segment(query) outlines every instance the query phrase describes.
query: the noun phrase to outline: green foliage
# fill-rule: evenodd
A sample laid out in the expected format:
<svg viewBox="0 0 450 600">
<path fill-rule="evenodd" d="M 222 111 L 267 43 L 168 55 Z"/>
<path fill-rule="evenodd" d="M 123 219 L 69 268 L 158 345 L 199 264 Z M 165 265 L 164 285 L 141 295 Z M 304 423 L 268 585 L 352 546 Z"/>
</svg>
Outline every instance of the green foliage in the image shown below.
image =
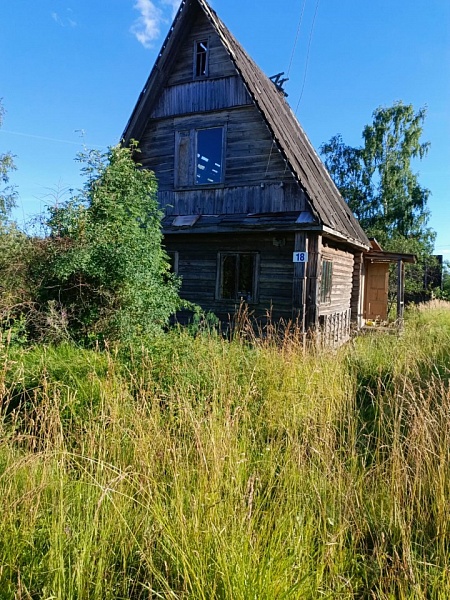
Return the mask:
<svg viewBox="0 0 450 600">
<path fill-rule="evenodd" d="M 424 108 L 415 112 L 413 106 L 399 102 L 391 106 L 374 110 L 372 124 L 364 127 L 362 135 L 364 143 L 360 148 L 347 146 L 339 134 L 320 147 L 326 166 L 341 193 L 369 236 L 375 237 L 385 250 L 417 254 L 421 263 L 432 254 L 435 234 L 427 225 L 430 214 L 427 204 L 430 191 L 419 184 L 418 175 L 413 172 L 412 163 L 425 157 L 430 144 L 421 141 L 426 112 Z M 409 286 L 421 290 L 423 284 L 422 269 L 414 268 L 416 275 L 409 278 Z M 415 278 L 420 280 L 419 286 L 413 284 Z"/>
<path fill-rule="evenodd" d="M 139 151 L 134 143 L 129 149 L 117 145 L 104 154 L 95 151 L 79 156 L 87 179 L 83 193 L 61 206 L 52 208 L 47 223 L 50 235 L 42 244 L 42 255 L 34 266 L 33 278 L 40 283 L 39 303 L 44 305 L 50 302 L 73 336 L 78 340 L 90 343 L 103 339 L 127 342 L 142 341 L 161 330 L 180 304 L 178 293 L 179 281 L 170 271 L 168 258 L 162 247 L 162 237 L 160 225 L 161 214 L 156 201 L 156 180 L 153 173 L 137 166 L 132 156 Z"/>
<path fill-rule="evenodd" d="M 11 171 L 15 170 L 14 157 L 9 151 L 4 153 L 0 153 L 0 180 L 4 185 L 0 189 L 0 228 L 5 224 L 9 217 L 12 208 L 14 208 L 17 195 L 15 188 L 12 186 L 8 185 Z M 0 98 L 0 128 L 2 125 L 5 111 Z"/>
<path fill-rule="evenodd" d="M 308 350 L 288 341 L 280 347 L 268 339 L 252 344 L 205 333 L 192 338 L 184 329 L 154 339 L 136 362 L 121 363 L 120 355 L 82 350 L 68 345 L 25 352 L 9 348 L 0 350 L 0 388 L 5 398 L 22 384 L 35 404 L 25 431 L 10 413 L 0 424 L 0 599 L 23 598 L 106 599 L 191 598 L 208 600 L 354 598 L 449 598 L 450 570 L 448 499 L 450 492 L 450 342 L 450 305 L 408 312 L 403 336 L 367 335 L 335 352 Z"/>
<path fill-rule="evenodd" d="M 15 340 L 6 339 L 0 346 L 0 357 L 3 361 L 3 389 L 8 391 L 2 397 L 1 408 L 7 412 L 17 411 L 17 422 L 21 421 L 22 427 L 36 427 L 36 415 L 40 412 L 48 397 L 49 393 L 57 396 L 61 399 L 60 414 L 63 424 L 78 422 L 81 427 L 83 420 L 90 417 L 89 411 L 96 411 L 101 404 L 102 388 L 108 378 L 108 359 L 106 355 L 90 350 L 79 348 L 71 344 L 61 344 L 57 346 L 37 346 L 27 349 L 19 348 Z M 67 393 L 71 389 L 76 390 L 76 394 Z"/>
<path fill-rule="evenodd" d="M 26 314 L 33 310 L 33 285 L 29 278 L 28 267 L 33 255 L 33 241 L 14 225 L 10 223 L 0 227 L 0 336 L 9 337 L 10 341 L 22 345 L 27 342 L 27 319 Z"/>
<path fill-rule="evenodd" d="M 442 294 L 444 299 L 449 300 L 450 298 L 450 265 L 449 261 L 444 261 L 443 269 L 443 273 Z"/>
</svg>

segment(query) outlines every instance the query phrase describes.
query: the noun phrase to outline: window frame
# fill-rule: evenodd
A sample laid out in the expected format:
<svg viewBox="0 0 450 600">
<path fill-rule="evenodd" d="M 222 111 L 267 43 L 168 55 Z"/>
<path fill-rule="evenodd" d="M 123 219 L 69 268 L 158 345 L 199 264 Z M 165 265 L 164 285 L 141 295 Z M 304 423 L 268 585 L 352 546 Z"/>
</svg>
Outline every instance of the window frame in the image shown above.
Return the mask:
<svg viewBox="0 0 450 600">
<path fill-rule="evenodd" d="M 259 301 L 259 287 L 260 253 L 253 251 L 220 251 L 217 255 L 216 284 L 215 299 L 221 302 L 235 303 L 243 300 L 249 304 L 257 304 Z M 240 255 L 248 255 L 253 257 L 253 270 L 252 293 L 252 299 L 250 300 L 239 298 L 237 292 L 238 292 L 237 285 L 239 281 Z M 232 298 L 223 298 L 223 259 L 228 256 L 236 256 L 238 261 L 237 271 L 235 274 L 235 296 Z"/>
<path fill-rule="evenodd" d="M 223 187 L 225 182 L 226 156 L 227 132 L 227 123 L 222 123 L 217 125 L 186 128 L 187 127 L 180 127 L 175 129 L 174 142 L 174 162 L 173 185 L 174 189 L 213 188 Z M 220 181 L 213 183 L 209 182 L 201 183 L 197 183 L 197 166 L 198 132 L 212 129 L 222 129 L 222 135 L 221 158 L 222 156 L 221 176 Z"/>
<path fill-rule="evenodd" d="M 193 79 L 204 79 L 209 77 L 209 70 L 210 48 L 210 38 L 208 35 L 207 37 L 199 38 L 194 41 L 193 56 Z M 197 73 L 197 57 L 201 54 L 198 50 L 198 46 L 203 43 L 206 45 L 205 60 L 205 67 L 203 73 Z"/>
<path fill-rule="evenodd" d="M 333 281 L 333 260 L 322 259 L 321 272 L 320 295 L 320 304 L 331 304 L 331 297 Z"/>
</svg>

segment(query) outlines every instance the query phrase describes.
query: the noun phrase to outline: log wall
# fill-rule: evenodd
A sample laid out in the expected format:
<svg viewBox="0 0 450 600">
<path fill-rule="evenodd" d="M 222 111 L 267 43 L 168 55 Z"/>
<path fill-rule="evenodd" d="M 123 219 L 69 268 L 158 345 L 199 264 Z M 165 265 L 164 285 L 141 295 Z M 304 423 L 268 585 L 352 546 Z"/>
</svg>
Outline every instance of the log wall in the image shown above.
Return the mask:
<svg viewBox="0 0 450 600">
<path fill-rule="evenodd" d="M 184 299 L 200 304 L 205 311 L 212 311 L 223 321 L 234 314 L 239 305 L 234 300 L 216 300 L 216 280 L 219 252 L 259 252 L 258 297 L 256 303 L 249 303 L 249 309 L 259 316 L 264 316 L 267 309 L 273 308 L 274 319 L 284 318 L 289 320 L 292 316 L 292 298 L 293 266 L 292 257 L 294 245 L 294 237 L 292 233 L 280 236 L 275 233 L 254 234 L 250 233 L 245 235 L 185 235 L 167 236 L 164 241 L 167 251 L 178 251 L 178 273 L 182 279 L 181 295 Z"/>
<path fill-rule="evenodd" d="M 351 252 L 328 245 L 324 245 L 322 249 L 322 260 L 333 261 L 332 274 L 332 285 L 330 302 L 321 303 L 319 311 L 319 315 L 328 315 L 349 310 L 351 307 L 351 300 L 353 284 L 353 278 L 354 256 Z"/>
</svg>

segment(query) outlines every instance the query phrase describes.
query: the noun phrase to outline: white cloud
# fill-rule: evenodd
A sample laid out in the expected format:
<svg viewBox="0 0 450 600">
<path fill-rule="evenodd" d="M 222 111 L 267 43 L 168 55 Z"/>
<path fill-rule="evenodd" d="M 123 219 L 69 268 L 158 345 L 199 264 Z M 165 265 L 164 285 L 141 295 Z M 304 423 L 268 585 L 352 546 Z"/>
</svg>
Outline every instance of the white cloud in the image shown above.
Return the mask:
<svg viewBox="0 0 450 600">
<path fill-rule="evenodd" d="M 178 10 L 181 3 L 181 0 L 163 0 L 163 4 L 167 5 L 171 7 L 172 7 L 172 18 L 174 18 Z"/>
<path fill-rule="evenodd" d="M 59 26 L 64 27 L 68 26 L 73 27 L 77 27 L 77 22 L 73 19 L 72 15 L 73 13 L 72 9 L 69 8 L 65 10 L 68 14 L 65 16 L 52 11 L 51 17 Z"/>
<path fill-rule="evenodd" d="M 52 12 L 51 15 L 52 18 L 58 25 L 63 26 L 64 26 L 62 21 L 60 17 L 56 12 Z"/>
<path fill-rule="evenodd" d="M 141 16 L 135 21 L 130 29 L 131 32 L 142 45 L 146 48 L 152 47 L 152 43 L 160 36 L 160 26 L 163 20 L 163 12 L 150 0 L 137 0 L 134 5 L 134 9 L 138 10 Z"/>
<path fill-rule="evenodd" d="M 133 24 L 130 29 L 131 32 L 142 45 L 146 48 L 151 48 L 156 40 L 160 37 L 161 31 L 161 24 L 169 22 L 171 17 L 173 19 L 181 3 L 181 0 L 159 0 L 155 1 L 149 0 L 135 0 L 134 9 L 139 11 L 140 16 Z M 171 15 L 166 14 L 165 7 L 171 7 Z"/>
</svg>

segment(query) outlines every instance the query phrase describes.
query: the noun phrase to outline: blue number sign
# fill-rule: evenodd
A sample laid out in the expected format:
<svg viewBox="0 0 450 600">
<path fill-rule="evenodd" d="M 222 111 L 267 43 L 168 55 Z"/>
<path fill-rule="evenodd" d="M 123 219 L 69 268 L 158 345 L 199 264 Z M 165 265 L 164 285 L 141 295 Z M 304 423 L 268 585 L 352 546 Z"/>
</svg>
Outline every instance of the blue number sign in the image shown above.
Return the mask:
<svg viewBox="0 0 450 600">
<path fill-rule="evenodd" d="M 293 255 L 293 262 L 296 263 L 304 263 L 308 262 L 308 253 L 306 252 L 294 252 Z"/>
</svg>

